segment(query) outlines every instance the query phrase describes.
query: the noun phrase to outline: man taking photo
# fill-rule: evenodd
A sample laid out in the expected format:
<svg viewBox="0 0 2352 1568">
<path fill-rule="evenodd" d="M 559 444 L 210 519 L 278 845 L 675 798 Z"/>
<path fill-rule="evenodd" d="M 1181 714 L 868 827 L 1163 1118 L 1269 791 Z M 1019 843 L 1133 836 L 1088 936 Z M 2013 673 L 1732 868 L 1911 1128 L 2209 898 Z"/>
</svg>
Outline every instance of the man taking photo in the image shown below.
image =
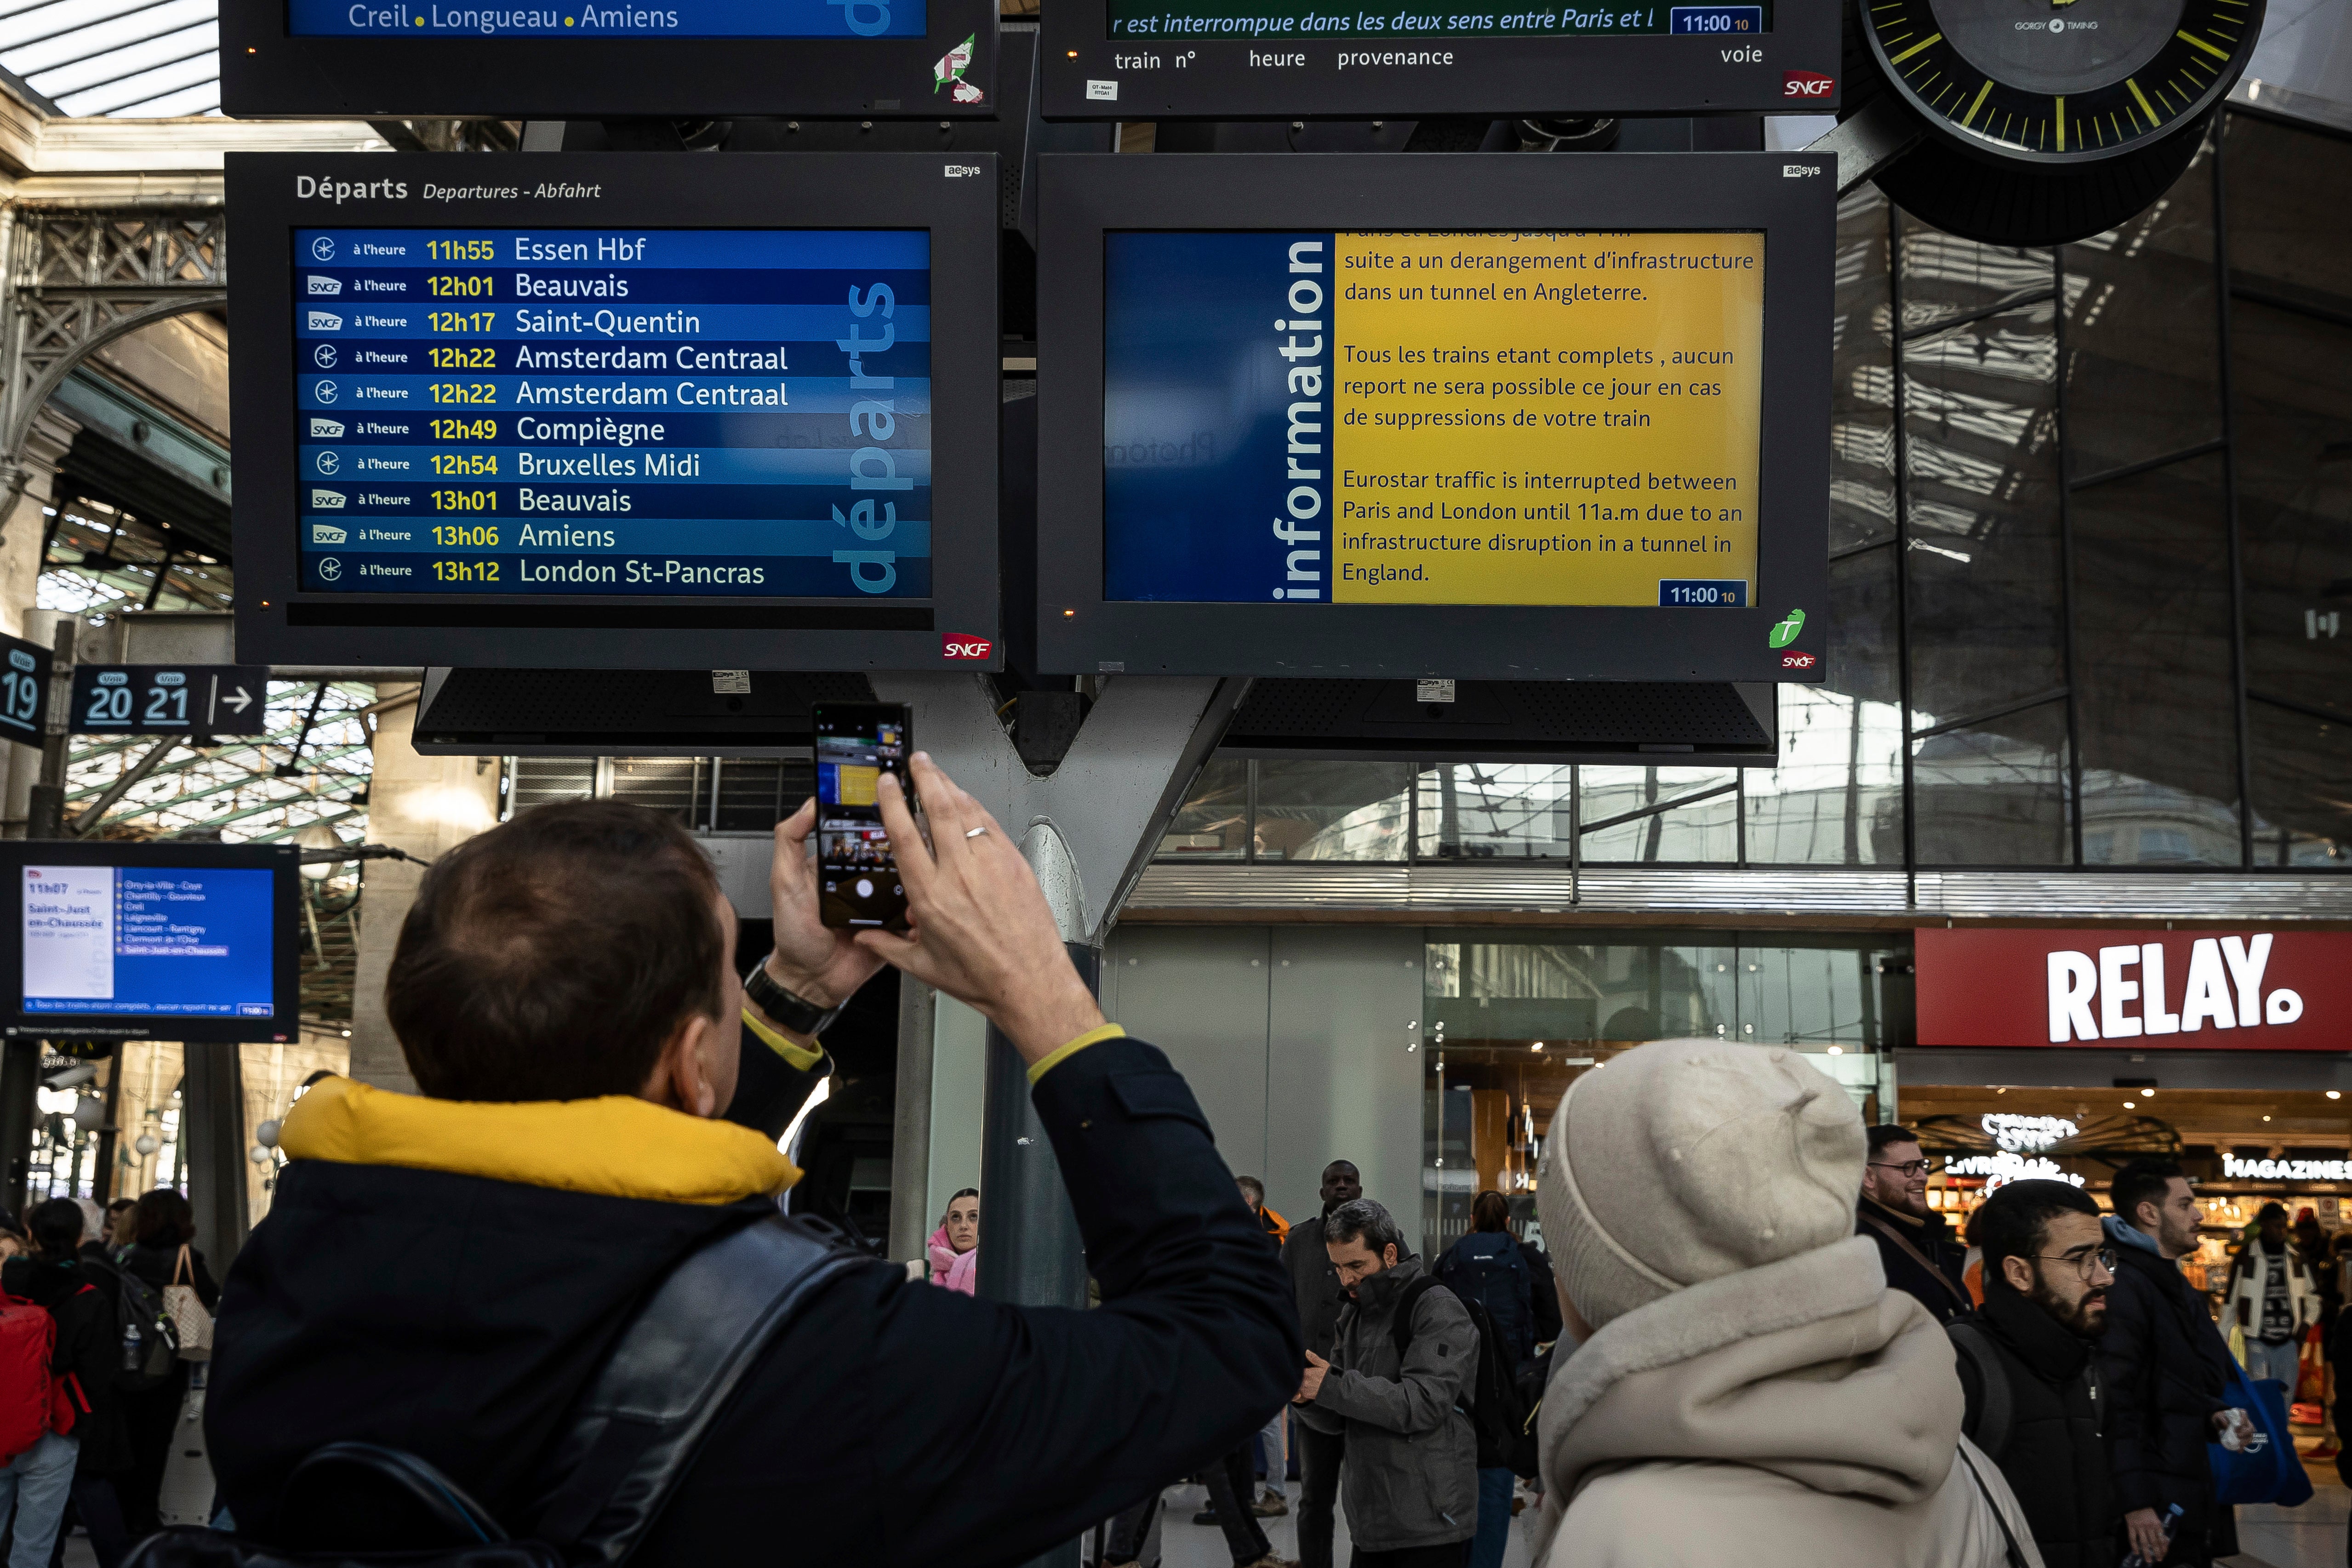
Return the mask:
<svg viewBox="0 0 2352 1568">
<path fill-rule="evenodd" d="M 2137 1552 L 2147 1564 L 2209 1564 L 2218 1528 L 2225 1544 L 2234 1544 L 2234 1526 L 2216 1505 L 2205 1446 L 2233 1425 L 2250 1437 L 2252 1423 L 2226 1406 L 2223 1396 L 2233 1363 L 2202 1299 L 2179 1272 L 2177 1260 L 2197 1246 L 2200 1214 L 2189 1184 L 2176 1163 L 2143 1157 L 2119 1169 L 2110 1188 L 2114 1209 L 2102 1222 L 2118 1260 L 2098 1353 L 2116 1504 L 2122 1513 L 2123 1535 L 2115 1554 Z M 2174 1504 L 2183 1511 L 2168 1540 L 2162 1522 Z"/>
<path fill-rule="evenodd" d="M 2093 1350 L 2105 1326 L 2115 1261 L 2095 1199 L 2063 1180 L 2025 1180 L 2002 1186 L 1971 1218 L 1969 1239 L 1981 1250 L 1985 1300 L 1980 1312 L 1948 1325 L 1966 1402 L 1963 1430 L 2002 1470 L 2023 1511 L 2046 1568 L 2113 1568 L 2116 1518 L 2091 1365 Z"/>
<path fill-rule="evenodd" d="M 1476 1437 L 1462 1405 L 1468 1398 L 1478 1361 L 1478 1335 L 1460 1301 L 1423 1271 L 1387 1208 L 1371 1200 L 1356 1199 L 1331 1211 L 1323 1221 L 1327 1250 L 1350 1303 L 1342 1311 L 1329 1359 L 1309 1351 L 1297 1397 L 1304 1425 L 1346 1437 L 1341 1490 L 1353 1545 L 1351 1568 L 1457 1568 L 1466 1562 L 1477 1519 Z"/>
<path fill-rule="evenodd" d="M 698 846 L 669 818 L 614 801 L 539 807 L 446 852 L 424 877 L 385 983 L 387 1009 L 423 1097 L 329 1079 L 297 1103 L 280 1134 L 292 1163 L 226 1284 L 205 1418 L 219 1489 L 242 1534 L 272 1543 L 290 1510 L 287 1478 L 307 1455 L 341 1439 L 402 1449 L 436 1466 L 516 1536 L 541 1523 L 551 1451 L 637 1305 L 712 1239 L 779 1220 L 776 1197 L 800 1176 L 766 1132 L 719 1119 L 757 1074 L 772 1087 L 745 1119 L 772 1124 L 775 1090 L 822 1064 L 811 1032 L 887 960 L 986 1014 L 1024 1058 L 1102 1295 L 1098 1311 L 1025 1308 L 910 1282 L 898 1264 L 857 1259 L 827 1274 L 754 1352 L 637 1548 L 639 1562 L 703 1567 L 1022 1562 L 1238 1446 L 1296 1387 L 1301 1344 L 1279 1263 L 1215 1151 L 1199 1104 L 1162 1054 L 1107 1024 L 1069 960 L 1036 880 L 1003 828 L 920 752 L 911 761 L 933 848 L 887 773 L 878 800 L 913 913 L 909 936 L 824 927 L 807 850 L 812 808 L 779 825 L 771 877 L 777 945 L 746 990 L 731 969 L 736 919 Z"/>
</svg>

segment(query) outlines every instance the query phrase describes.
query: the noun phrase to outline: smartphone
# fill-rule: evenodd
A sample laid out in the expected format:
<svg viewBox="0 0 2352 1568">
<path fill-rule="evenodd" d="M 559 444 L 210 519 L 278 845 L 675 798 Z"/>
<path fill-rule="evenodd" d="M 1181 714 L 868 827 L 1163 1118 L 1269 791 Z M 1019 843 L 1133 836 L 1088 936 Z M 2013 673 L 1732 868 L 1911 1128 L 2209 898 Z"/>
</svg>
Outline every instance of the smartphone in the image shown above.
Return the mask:
<svg viewBox="0 0 2352 1568">
<path fill-rule="evenodd" d="M 911 752 L 909 710 L 906 705 L 826 703 L 814 706 L 821 920 L 833 927 L 877 927 L 901 932 L 908 930 L 906 896 L 879 810 L 879 779 L 885 772 L 896 776 L 911 808 L 914 799 L 906 762 Z"/>
</svg>

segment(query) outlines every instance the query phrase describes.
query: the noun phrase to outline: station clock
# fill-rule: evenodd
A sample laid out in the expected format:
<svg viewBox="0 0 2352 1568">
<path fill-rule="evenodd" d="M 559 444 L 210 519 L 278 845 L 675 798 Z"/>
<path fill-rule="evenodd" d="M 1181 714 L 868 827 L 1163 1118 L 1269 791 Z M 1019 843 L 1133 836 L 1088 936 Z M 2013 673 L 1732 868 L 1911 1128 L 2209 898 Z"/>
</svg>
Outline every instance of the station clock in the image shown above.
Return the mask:
<svg viewBox="0 0 2352 1568">
<path fill-rule="evenodd" d="M 2048 244 L 2082 237 L 2122 221 L 2146 205 L 2187 167 L 2213 112 L 2243 71 L 2261 31 L 2264 0 L 1849 0 L 1847 50 L 1849 82 L 1866 71 L 1870 85 L 1845 99 L 1849 114 L 1879 95 L 1893 98 L 1923 131 L 1923 145 L 1878 174 L 1881 189 L 1927 221 L 1993 243 Z"/>
</svg>

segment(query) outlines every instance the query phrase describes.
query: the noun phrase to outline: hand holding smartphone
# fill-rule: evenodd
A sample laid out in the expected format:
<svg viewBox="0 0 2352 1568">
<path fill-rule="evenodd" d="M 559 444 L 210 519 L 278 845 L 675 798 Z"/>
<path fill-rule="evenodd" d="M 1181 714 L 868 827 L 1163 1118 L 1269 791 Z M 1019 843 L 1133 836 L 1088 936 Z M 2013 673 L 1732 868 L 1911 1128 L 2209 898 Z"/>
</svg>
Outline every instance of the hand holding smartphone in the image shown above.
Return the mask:
<svg viewBox="0 0 2352 1568">
<path fill-rule="evenodd" d="M 827 927 L 908 931 L 908 900 L 879 806 L 879 780 L 885 773 L 893 776 L 913 800 L 907 763 L 912 748 L 908 708 L 903 704 L 818 704 L 814 707 L 820 918 Z"/>
</svg>

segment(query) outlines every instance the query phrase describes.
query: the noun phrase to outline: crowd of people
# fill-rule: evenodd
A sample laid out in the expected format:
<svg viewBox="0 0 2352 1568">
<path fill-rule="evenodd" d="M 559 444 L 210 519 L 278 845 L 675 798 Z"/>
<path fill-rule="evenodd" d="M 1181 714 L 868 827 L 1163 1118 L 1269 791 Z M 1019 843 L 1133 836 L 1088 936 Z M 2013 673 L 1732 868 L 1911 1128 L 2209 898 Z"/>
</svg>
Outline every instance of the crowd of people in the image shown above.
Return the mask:
<svg viewBox="0 0 2352 1568">
<path fill-rule="evenodd" d="M 169 1322 L 168 1291 L 190 1289 L 206 1313 L 218 1302 L 218 1291 L 195 1240 L 192 1211 L 181 1193 L 161 1187 L 137 1199 L 118 1199 L 102 1211 L 92 1199 L 55 1197 L 30 1207 L 21 1224 L 0 1209 L 0 1233 L 10 1244 L 0 1255 L 0 1403 L 36 1418 L 5 1423 L 5 1465 L 0 1465 L 0 1524 L 9 1531 L 8 1568 L 51 1568 L 63 1560 L 65 1534 L 75 1524 L 85 1530 L 100 1568 L 118 1568 L 135 1542 L 162 1524 L 162 1491 L 198 1346 L 179 1344 Z"/>
<path fill-rule="evenodd" d="M 229 1545 L 141 1547 L 142 1568 L 401 1549 L 418 1568 L 500 1531 L 580 1559 L 704 1565 L 1016 1563 L 1100 1527 L 1106 1565 L 1139 1563 L 1168 1487 L 1200 1480 L 1236 1567 L 1283 1568 L 1262 1521 L 1287 1511 L 1286 1450 L 1297 1451 L 1297 1538 L 1302 1568 L 1331 1568 L 1342 1515 L 1357 1568 L 1496 1568 L 1528 1481 L 1542 1568 L 2045 1568 L 2205 1563 L 2229 1542 L 2205 1446 L 2250 1440 L 2229 1348 L 2175 1262 L 2196 1243 L 2198 1210 L 2179 1168 L 2139 1160 L 2115 1176 L 2111 1215 L 2068 1183 L 2012 1182 L 1973 1216 L 1982 1306 L 1960 1268 L 1964 1243 L 1925 1202 L 1927 1159 L 1903 1127 L 1866 1128 L 1846 1092 L 1795 1051 L 1719 1040 L 1656 1040 L 1573 1080 L 1545 1137 L 1532 1228 L 1500 1192 L 1477 1195 L 1466 1233 L 1429 1261 L 1349 1160 L 1324 1168 L 1317 1213 L 1292 1224 L 1221 1160 L 1199 1103 L 1163 1054 L 1104 1019 L 1016 843 L 919 753 L 924 833 L 894 777 L 878 792 L 914 916 L 908 936 L 821 924 L 805 808 L 776 830 L 773 951 L 747 977 L 732 972 L 736 917 L 700 850 L 671 820 L 611 800 L 546 806 L 465 841 L 423 877 L 389 967 L 385 1007 L 422 1093 L 398 1096 L 339 1078 L 316 1083 L 282 1124 L 289 1165 L 226 1281 L 205 1415 Z M 956 1192 L 915 1267 L 883 1261 L 780 1209 L 798 1173 L 776 1140 L 829 1071 L 823 1026 L 885 962 L 981 1010 L 1017 1051 L 1084 1245 L 1090 1309 L 1021 1306 L 978 1293 L 980 1194 Z M 57 1322 L 51 1372 L 78 1413 L 0 1469 L 0 1503 L 15 1511 L 10 1568 L 45 1568 L 68 1501 L 108 1559 L 156 1520 L 149 1438 L 186 1377 L 105 1343 L 127 1291 L 213 1290 L 177 1195 L 153 1193 L 109 1225 L 71 1201 L 36 1207 L 0 1286 Z M 2264 1239 L 2232 1299 L 2250 1346 L 2294 1333 L 2313 1307 L 2289 1256 Z"/>
</svg>

